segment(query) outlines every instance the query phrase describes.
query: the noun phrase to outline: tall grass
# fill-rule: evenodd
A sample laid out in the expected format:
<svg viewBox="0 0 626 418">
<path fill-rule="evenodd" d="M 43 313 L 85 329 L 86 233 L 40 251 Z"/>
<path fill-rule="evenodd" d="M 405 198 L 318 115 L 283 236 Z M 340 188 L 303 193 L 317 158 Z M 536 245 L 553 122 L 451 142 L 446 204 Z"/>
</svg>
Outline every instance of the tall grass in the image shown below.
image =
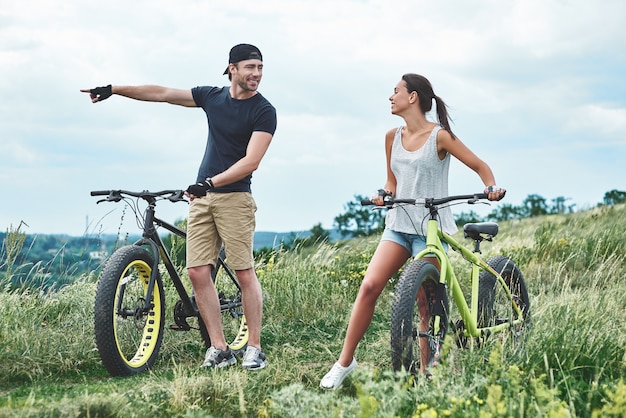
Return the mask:
<svg viewBox="0 0 626 418">
<path fill-rule="evenodd" d="M 377 237 L 338 244 L 323 244 L 312 249 L 274 252 L 258 262 L 258 274 L 264 289 L 265 303 L 262 339 L 270 364 L 264 371 L 248 372 L 236 367 L 220 370 L 199 370 L 204 351 L 198 332 L 178 333 L 167 330 L 157 365 L 150 372 L 130 378 L 109 378 L 101 365 L 93 338 L 93 302 L 96 279 L 87 275 L 53 293 L 20 289 L 0 292 L 0 416 L 49 417 L 161 416 L 364 417 L 417 417 L 622 416 L 626 415 L 626 289 L 625 277 L 626 232 L 626 207 L 618 206 L 579 213 L 505 222 L 494 242 L 482 245 L 485 257 L 502 254 L 511 255 L 523 270 L 531 296 L 532 325 L 522 345 L 514 346 L 494 340 L 462 350 L 450 341 L 445 344 L 446 356 L 431 381 L 391 372 L 389 348 L 390 294 L 393 290 L 393 279 L 379 301 L 374 319 L 356 354 L 360 366 L 339 391 L 323 392 L 318 389 L 319 380 L 337 358 L 358 286 L 377 241 Z M 169 286 L 167 324 L 176 298 Z"/>
<path fill-rule="evenodd" d="M 7 291 L 11 290 L 11 279 L 14 273 L 15 263 L 23 246 L 26 239 L 26 234 L 20 231 L 22 225 L 21 222 L 16 229 L 11 225 L 7 230 L 7 235 L 2 247 L 0 249 L 0 267 L 4 268 L 6 273 L 0 280 L 0 289 Z"/>
</svg>

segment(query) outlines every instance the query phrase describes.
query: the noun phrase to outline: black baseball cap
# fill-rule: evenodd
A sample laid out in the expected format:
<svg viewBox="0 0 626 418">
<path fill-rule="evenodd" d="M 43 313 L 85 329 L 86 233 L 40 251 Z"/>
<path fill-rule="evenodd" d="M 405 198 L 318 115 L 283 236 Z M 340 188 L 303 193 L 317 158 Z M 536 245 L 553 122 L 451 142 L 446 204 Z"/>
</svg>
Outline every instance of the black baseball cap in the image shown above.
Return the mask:
<svg viewBox="0 0 626 418">
<path fill-rule="evenodd" d="M 262 61 L 262 55 L 260 51 L 257 47 L 250 44 L 238 44 L 231 48 L 229 56 L 229 64 L 235 64 L 241 61 L 246 60 L 253 59 L 257 59 Z M 227 67 L 223 74 L 225 75 L 228 74 L 229 67 Z"/>
</svg>

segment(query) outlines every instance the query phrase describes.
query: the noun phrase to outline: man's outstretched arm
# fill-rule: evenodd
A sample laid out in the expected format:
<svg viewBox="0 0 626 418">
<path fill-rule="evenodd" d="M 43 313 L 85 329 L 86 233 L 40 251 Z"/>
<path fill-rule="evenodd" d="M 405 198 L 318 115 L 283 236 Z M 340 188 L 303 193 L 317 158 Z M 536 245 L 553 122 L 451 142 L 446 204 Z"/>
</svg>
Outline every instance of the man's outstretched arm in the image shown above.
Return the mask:
<svg viewBox="0 0 626 418">
<path fill-rule="evenodd" d="M 191 90 L 177 89 L 154 85 L 132 86 L 117 86 L 107 85 L 109 86 L 99 87 L 91 89 L 81 89 L 80 92 L 89 93 L 93 104 L 102 101 L 114 94 L 130 98 L 137 100 L 153 102 L 164 102 L 177 105 L 189 107 L 197 107 L 192 95 Z"/>
</svg>

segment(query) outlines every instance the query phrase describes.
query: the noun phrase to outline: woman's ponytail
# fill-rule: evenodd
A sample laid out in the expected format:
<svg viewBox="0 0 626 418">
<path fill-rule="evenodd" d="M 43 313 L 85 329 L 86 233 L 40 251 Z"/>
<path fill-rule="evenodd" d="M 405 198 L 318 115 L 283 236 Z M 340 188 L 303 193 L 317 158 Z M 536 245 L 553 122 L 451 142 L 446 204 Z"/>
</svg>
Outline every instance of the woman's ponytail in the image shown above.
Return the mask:
<svg viewBox="0 0 626 418">
<path fill-rule="evenodd" d="M 425 114 L 432 109 L 432 101 L 435 100 L 436 107 L 436 111 L 439 123 L 445 130 L 449 132 L 453 139 L 457 139 L 455 135 L 452 131 L 450 125 L 451 118 L 449 116 L 447 106 L 443 100 L 434 93 L 431 83 L 423 76 L 417 74 L 409 73 L 402 76 L 402 78 L 405 82 L 409 93 L 415 91 L 419 98 L 421 112 Z"/>
<path fill-rule="evenodd" d="M 448 114 L 447 106 L 443 100 L 439 96 L 433 95 L 436 105 L 437 116 L 440 124 L 446 131 L 448 131 L 452 138 L 456 140 L 456 135 L 451 131 L 450 123 L 451 119 Z"/>
</svg>

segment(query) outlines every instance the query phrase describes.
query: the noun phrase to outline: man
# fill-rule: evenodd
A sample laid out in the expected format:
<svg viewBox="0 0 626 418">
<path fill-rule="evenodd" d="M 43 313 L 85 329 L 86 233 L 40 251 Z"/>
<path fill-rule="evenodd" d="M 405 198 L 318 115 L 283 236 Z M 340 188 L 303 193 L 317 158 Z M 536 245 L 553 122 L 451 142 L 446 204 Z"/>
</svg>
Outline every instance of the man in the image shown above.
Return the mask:
<svg viewBox="0 0 626 418">
<path fill-rule="evenodd" d="M 227 367 L 237 362 L 226 342 L 221 324 L 219 302 L 211 275 L 223 242 L 229 264 L 235 271 L 242 288 L 243 305 L 249 329 L 248 347 L 244 355 L 242 367 L 251 370 L 262 370 L 268 363 L 261 348 L 260 337 L 263 301 L 261 288 L 254 269 L 253 246 L 256 207 L 250 188 L 252 174 L 258 167 L 269 146 L 276 128 L 276 110 L 257 90 L 262 77 L 263 64 L 261 51 L 251 44 L 238 44 L 231 49 L 228 66 L 224 74 L 228 74 L 231 86 L 221 87 L 203 86 L 185 90 L 150 85 L 142 86 L 109 86 L 80 90 L 89 94 L 94 103 L 104 100 L 113 94 L 144 101 L 163 102 L 189 107 L 202 107 L 206 114 L 209 128 L 207 144 L 195 184 L 190 185 L 186 192 L 191 201 L 189 211 L 187 234 L 187 266 L 199 311 L 206 325 L 212 345 L 207 351 L 202 367 Z"/>
</svg>

